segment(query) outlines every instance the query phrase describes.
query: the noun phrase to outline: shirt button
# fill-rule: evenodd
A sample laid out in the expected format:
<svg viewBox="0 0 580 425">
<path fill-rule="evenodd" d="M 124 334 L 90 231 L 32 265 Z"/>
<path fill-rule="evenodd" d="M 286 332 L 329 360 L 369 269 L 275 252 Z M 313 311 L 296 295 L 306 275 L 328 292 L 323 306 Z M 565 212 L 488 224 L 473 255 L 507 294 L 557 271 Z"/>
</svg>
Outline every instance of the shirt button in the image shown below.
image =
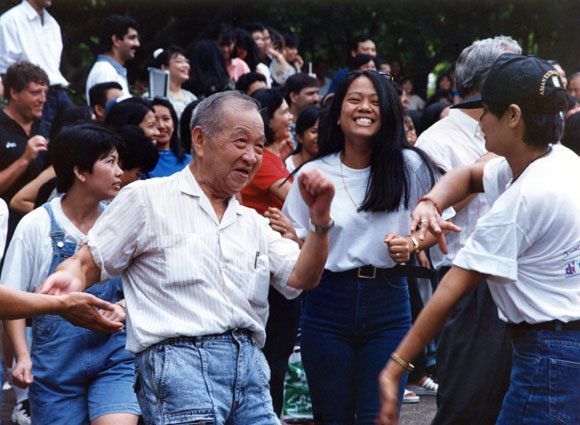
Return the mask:
<svg viewBox="0 0 580 425">
<path fill-rule="evenodd" d="M 64 247 L 64 243 L 62 241 L 58 241 L 60 242 L 57 242 L 57 246 L 60 248 L 63 248 Z"/>
</svg>

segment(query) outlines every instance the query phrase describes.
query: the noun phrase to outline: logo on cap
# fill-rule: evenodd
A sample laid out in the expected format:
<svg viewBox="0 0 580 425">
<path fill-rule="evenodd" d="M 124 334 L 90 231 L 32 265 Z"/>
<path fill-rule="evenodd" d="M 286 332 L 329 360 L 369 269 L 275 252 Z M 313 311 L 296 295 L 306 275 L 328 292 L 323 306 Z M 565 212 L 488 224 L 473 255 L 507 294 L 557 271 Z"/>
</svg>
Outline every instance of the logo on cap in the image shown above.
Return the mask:
<svg viewBox="0 0 580 425">
<path fill-rule="evenodd" d="M 546 83 L 551 76 L 552 84 L 556 87 L 561 87 L 560 83 L 558 79 L 558 75 L 557 71 L 553 70 L 548 70 L 550 71 L 546 72 L 542 78 L 539 92 L 541 96 L 542 94 L 544 96 Z"/>
</svg>

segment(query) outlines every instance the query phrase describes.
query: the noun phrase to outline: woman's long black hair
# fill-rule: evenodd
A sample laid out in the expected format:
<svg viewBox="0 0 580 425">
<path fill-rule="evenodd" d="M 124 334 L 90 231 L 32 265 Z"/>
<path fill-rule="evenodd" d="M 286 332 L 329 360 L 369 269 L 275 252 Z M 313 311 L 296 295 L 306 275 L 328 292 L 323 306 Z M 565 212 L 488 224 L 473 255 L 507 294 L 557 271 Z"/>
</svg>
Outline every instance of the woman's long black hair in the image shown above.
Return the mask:
<svg viewBox="0 0 580 425">
<path fill-rule="evenodd" d="M 217 42 L 210 40 L 200 40 L 188 50 L 188 58 L 190 61 L 190 79 L 182 85 L 184 88 L 192 92 L 198 97 L 207 97 L 217 92 L 225 90 L 230 83 L 230 78 L 227 71 L 225 60 Z"/>
<path fill-rule="evenodd" d="M 157 105 L 166 107 L 169 111 L 174 125 L 173 132 L 170 141 L 170 148 L 175 156 L 177 157 L 179 162 L 183 162 L 185 153 L 178 134 L 179 131 L 177 114 L 171 103 L 168 99 L 159 97 L 155 97 L 152 102 L 153 106 Z"/>
<path fill-rule="evenodd" d="M 326 131 L 319 135 L 319 151 L 315 159 L 344 151 L 345 137 L 338 122 L 340 117 L 343 101 L 352 82 L 363 75 L 370 80 L 378 94 L 381 119 L 381 127 L 377 133 L 372 139 L 373 150 L 370 159 L 370 175 L 366 195 L 359 210 L 375 212 L 396 212 L 402 203 L 405 208 L 409 208 L 410 179 L 409 170 L 406 166 L 403 150 L 407 149 L 415 151 L 428 166 L 434 185 L 434 173 L 435 167 L 427 154 L 409 144 L 406 138 L 404 127 L 404 113 L 397 92 L 388 80 L 378 72 L 369 70 L 363 71 L 354 70 L 348 73 L 337 89 L 331 105 L 326 123 Z"/>
</svg>

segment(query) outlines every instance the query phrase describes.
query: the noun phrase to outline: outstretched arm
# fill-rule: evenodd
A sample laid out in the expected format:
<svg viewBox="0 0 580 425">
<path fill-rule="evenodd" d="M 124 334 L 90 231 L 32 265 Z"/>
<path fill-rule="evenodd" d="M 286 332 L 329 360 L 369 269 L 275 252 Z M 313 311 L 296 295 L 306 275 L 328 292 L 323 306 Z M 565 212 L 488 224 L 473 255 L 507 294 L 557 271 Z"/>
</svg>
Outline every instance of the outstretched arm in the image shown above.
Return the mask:
<svg viewBox="0 0 580 425">
<path fill-rule="evenodd" d="M 105 332 L 109 333 L 123 330 L 123 324 L 111 321 L 102 316 L 96 309 L 112 310 L 113 306 L 109 303 L 99 299 L 90 294 L 82 293 L 74 293 L 58 296 L 36 294 L 19 291 L 0 285 L 0 319 L 16 319 L 47 314 L 58 314 L 76 326 L 82 326 L 97 332 Z"/>
<path fill-rule="evenodd" d="M 440 211 L 458 203 L 473 193 L 483 192 L 483 171 L 486 163 L 479 162 L 466 166 L 458 167 L 445 174 L 435 185 L 427 195 L 422 198 L 415 209 L 412 214 L 411 231 L 414 231 L 420 224 L 420 229 L 417 235 L 420 241 L 424 241 L 428 230 L 438 237 L 440 241 L 443 239 L 443 230 L 460 231 L 458 227 L 451 223 L 442 219 Z"/>
<path fill-rule="evenodd" d="M 85 244 L 74 255 L 63 262 L 57 267 L 54 273 L 49 276 L 39 287 L 36 291 L 40 294 L 44 294 L 59 295 L 74 292 L 82 292 L 95 283 L 100 282 L 100 271 L 95 262 L 89 247 Z"/>
<path fill-rule="evenodd" d="M 477 272 L 463 269 L 454 266 L 442 279 L 437 289 L 416 320 L 411 329 L 394 353 L 404 363 L 408 364 L 428 343 L 440 331 L 457 302 L 473 290 L 484 280 L 485 276 Z M 398 416 L 398 388 L 401 377 L 406 372 L 401 364 L 393 360 L 389 360 L 379 377 L 379 384 L 381 395 L 381 408 L 377 424 L 386 425 L 396 425 Z"/>
</svg>

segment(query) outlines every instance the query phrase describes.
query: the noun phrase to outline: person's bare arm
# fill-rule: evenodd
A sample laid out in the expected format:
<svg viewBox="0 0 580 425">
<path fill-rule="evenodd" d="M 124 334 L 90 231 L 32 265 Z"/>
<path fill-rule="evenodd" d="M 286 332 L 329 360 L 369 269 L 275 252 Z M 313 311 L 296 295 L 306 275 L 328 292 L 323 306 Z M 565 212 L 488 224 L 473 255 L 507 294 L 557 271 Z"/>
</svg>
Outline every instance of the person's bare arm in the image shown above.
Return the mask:
<svg viewBox="0 0 580 425">
<path fill-rule="evenodd" d="M 328 232 L 321 234 L 309 231 L 301 250 L 294 268 L 289 278 L 288 285 L 300 289 L 311 289 L 317 286 L 323 273 L 329 250 L 329 239 Z M 302 198 L 309 208 L 310 220 L 314 225 L 325 226 L 331 222 L 330 209 L 331 202 L 334 195 L 334 187 L 330 179 L 316 169 L 313 169 L 303 173 L 298 177 L 297 182 Z"/>
<path fill-rule="evenodd" d="M 30 164 L 35 160 L 40 152 L 47 150 L 48 142 L 43 136 L 38 135 L 29 139 L 24 154 L 5 169 L 0 171 L 0 193 L 5 193 L 27 169 Z"/>
<path fill-rule="evenodd" d="M 58 314 L 68 321 L 77 326 L 81 326 L 97 332 L 104 332 L 109 333 L 123 330 L 123 324 L 111 321 L 101 315 L 97 309 L 111 310 L 115 308 L 109 303 L 90 294 L 76 292 L 57 296 L 31 293 L 16 290 L 0 285 L 0 319 L 10 320 L 47 314 Z"/>
<path fill-rule="evenodd" d="M 25 326 L 26 328 L 25 319 L 19 319 L 15 320 L 4 320 L 4 326 L 13 347 L 16 364 L 12 369 L 12 373 L 11 375 L 13 384 L 20 388 L 26 388 L 33 382 L 32 367 L 32 363 L 26 340 Z"/>
<path fill-rule="evenodd" d="M 287 196 L 291 186 L 291 183 L 285 179 L 279 179 L 271 185 L 268 189 L 270 193 L 283 202 L 284 202 Z"/>
<path fill-rule="evenodd" d="M 38 192 L 42 185 L 56 176 L 53 167 L 50 166 L 43 171 L 33 180 L 26 185 L 11 198 L 10 203 L 10 208 L 15 211 L 25 214 L 33 210 Z"/>
<path fill-rule="evenodd" d="M 423 309 L 404 339 L 394 353 L 407 364 L 422 350 L 441 329 L 458 301 L 472 291 L 484 280 L 485 276 L 477 272 L 463 269 L 454 266 L 443 278 L 432 297 Z M 398 390 L 400 379 L 406 371 L 399 363 L 391 359 L 384 368 L 379 377 L 379 384 L 381 395 L 381 408 L 377 424 L 384 425 L 396 425 L 398 414 Z"/>
<path fill-rule="evenodd" d="M 483 192 L 483 172 L 485 163 L 475 163 L 470 165 L 458 167 L 450 171 L 441 178 L 424 198 L 424 200 L 418 203 L 412 214 L 412 220 L 410 228 L 413 232 L 420 224 L 420 229 L 417 235 L 420 242 L 424 240 L 428 230 L 439 237 L 440 243 L 444 241 L 442 230 L 448 230 L 457 231 L 459 228 L 450 222 L 443 220 L 438 210 L 447 208 L 463 200 L 471 194 Z"/>
<path fill-rule="evenodd" d="M 37 289 L 37 293 L 44 294 L 59 295 L 74 292 L 82 292 L 94 284 L 100 281 L 100 271 L 95 262 L 89 247 L 85 244 L 74 255 L 58 265 L 54 273 L 49 276 Z"/>
</svg>

